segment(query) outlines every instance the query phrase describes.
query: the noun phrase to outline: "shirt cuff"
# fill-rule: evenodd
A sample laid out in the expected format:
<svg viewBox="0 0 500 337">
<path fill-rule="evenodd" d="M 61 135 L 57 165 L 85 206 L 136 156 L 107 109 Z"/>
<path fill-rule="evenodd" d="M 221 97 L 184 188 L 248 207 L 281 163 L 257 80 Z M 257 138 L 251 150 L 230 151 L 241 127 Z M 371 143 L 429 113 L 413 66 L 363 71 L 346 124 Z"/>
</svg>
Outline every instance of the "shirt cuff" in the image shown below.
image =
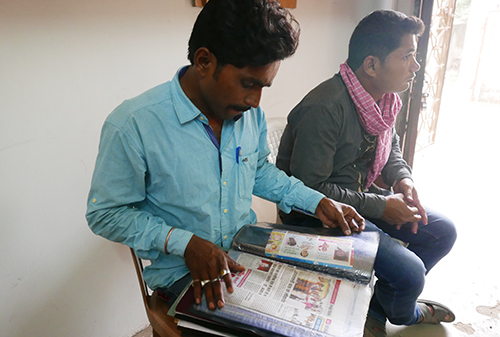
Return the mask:
<svg viewBox="0 0 500 337">
<path fill-rule="evenodd" d="M 278 205 L 280 209 L 284 212 L 288 214 L 293 209 L 291 208 L 297 209 L 315 214 L 316 209 L 321 199 L 325 198 L 325 195 L 317 191 L 306 186 L 299 180 L 292 176 L 289 177 L 292 187 L 291 187 L 293 191 L 280 201 Z"/>
<path fill-rule="evenodd" d="M 179 256 L 183 257 L 187 245 L 191 239 L 194 234 L 191 232 L 178 228 L 174 228 L 171 233 L 167 245 L 167 252 L 170 254 Z M 172 227 L 166 227 L 161 236 L 163 240 L 159 244 L 159 249 L 161 245 L 161 251 L 164 251 L 166 238 L 169 232 Z"/>
<path fill-rule="evenodd" d="M 319 202 L 326 196 L 321 193 L 308 187 L 304 186 L 307 191 L 303 191 L 300 193 L 298 193 L 298 199 L 292 208 L 298 208 L 306 211 L 315 215 Z"/>
<path fill-rule="evenodd" d="M 320 201 L 325 197 L 324 195 L 318 192 L 316 195 L 312 196 L 311 197 L 308 201 L 309 201 L 309 204 L 306 209 L 307 210 L 312 213 L 315 214 L 316 214 L 316 210 L 318 206 Z"/>
<path fill-rule="evenodd" d="M 385 211 L 387 201 L 385 197 L 385 196 L 380 195 L 376 195 L 376 197 L 374 200 L 374 204 L 375 206 L 373 212 L 375 213 L 372 215 L 366 215 L 366 217 L 372 217 L 375 219 L 381 219 Z"/>
</svg>

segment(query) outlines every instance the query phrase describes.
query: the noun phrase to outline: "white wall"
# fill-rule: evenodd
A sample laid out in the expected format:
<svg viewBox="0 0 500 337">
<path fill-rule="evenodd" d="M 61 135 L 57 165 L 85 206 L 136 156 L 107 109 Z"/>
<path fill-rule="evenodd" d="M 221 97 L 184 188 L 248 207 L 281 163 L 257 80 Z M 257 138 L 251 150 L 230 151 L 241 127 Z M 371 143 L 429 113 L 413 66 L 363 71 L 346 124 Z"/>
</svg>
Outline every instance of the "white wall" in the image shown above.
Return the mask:
<svg viewBox="0 0 500 337">
<path fill-rule="evenodd" d="M 199 9 L 191 7 L 191 0 L 123 0 L 119 2 L 96 0 L 79 1 L 73 0 L 0 0 L 0 255 L 2 259 L 0 271 L 0 336 L 32 336 L 128 336 L 148 325 L 128 249 L 93 235 L 88 228 L 84 217 L 86 200 L 97 151 L 100 129 L 106 116 L 122 101 L 171 78 L 176 70 L 186 63 L 187 38 Z M 394 1 L 298 0 L 298 8 L 292 11 L 302 25 L 301 44 L 296 56 L 284 62 L 273 87 L 265 92 L 262 105 L 269 116 L 285 116 L 308 90 L 337 71 L 339 64 L 345 60 L 349 35 L 358 20 L 376 6 L 387 7 L 394 6 Z M 259 219 L 265 219 L 265 211 L 259 211 Z"/>
</svg>

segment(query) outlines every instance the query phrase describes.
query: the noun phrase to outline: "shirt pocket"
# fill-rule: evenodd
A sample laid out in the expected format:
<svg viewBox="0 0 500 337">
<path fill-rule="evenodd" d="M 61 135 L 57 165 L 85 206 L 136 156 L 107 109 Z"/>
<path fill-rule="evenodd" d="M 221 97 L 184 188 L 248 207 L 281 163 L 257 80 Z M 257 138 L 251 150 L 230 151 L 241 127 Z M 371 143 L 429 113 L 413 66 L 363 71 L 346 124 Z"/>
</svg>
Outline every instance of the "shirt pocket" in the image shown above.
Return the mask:
<svg viewBox="0 0 500 337">
<path fill-rule="evenodd" d="M 243 154 L 239 157 L 238 170 L 238 183 L 239 197 L 245 199 L 251 198 L 251 197 L 255 183 L 255 179 L 258 157 L 258 151 L 248 154 Z"/>
</svg>

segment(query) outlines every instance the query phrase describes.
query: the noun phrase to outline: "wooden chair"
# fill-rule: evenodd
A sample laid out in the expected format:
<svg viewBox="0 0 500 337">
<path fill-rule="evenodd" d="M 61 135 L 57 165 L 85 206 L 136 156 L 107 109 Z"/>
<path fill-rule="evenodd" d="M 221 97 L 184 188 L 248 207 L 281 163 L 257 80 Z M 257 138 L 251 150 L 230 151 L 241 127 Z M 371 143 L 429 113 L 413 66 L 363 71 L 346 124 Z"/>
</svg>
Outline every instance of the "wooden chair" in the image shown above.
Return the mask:
<svg viewBox="0 0 500 337">
<path fill-rule="evenodd" d="M 270 152 L 268 159 L 272 164 L 276 164 L 276 159 L 278 152 L 280 141 L 284 130 L 286 126 L 287 120 L 285 117 L 275 117 L 273 118 L 267 118 L 267 129 L 268 127 L 267 136 L 267 141 Z"/>
<path fill-rule="evenodd" d="M 153 330 L 153 337 L 174 337 L 181 336 L 181 332 L 177 327 L 174 317 L 168 315 L 169 308 L 165 301 L 158 297 L 156 291 L 151 294 L 149 289 L 143 278 L 143 273 L 144 267 L 141 259 L 137 257 L 133 250 L 131 248 L 131 252 L 140 286 L 147 316 Z"/>
</svg>

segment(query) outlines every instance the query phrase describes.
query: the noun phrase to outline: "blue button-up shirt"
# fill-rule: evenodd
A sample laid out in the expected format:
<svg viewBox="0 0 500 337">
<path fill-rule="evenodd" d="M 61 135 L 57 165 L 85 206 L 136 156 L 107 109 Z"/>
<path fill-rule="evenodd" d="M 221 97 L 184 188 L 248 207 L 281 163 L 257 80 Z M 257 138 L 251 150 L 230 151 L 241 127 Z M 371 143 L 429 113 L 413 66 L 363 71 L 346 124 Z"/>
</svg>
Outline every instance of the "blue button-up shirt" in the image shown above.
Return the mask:
<svg viewBox="0 0 500 337">
<path fill-rule="evenodd" d="M 241 118 L 224 121 L 220 144 L 212 142 L 213 135 L 207 119 L 190 101 L 181 88 L 178 73 L 173 80 L 158 86 L 130 100 L 125 101 L 112 112 L 103 126 L 97 159 L 88 201 L 87 220 L 93 232 L 106 238 L 132 247 L 140 258 L 151 260 L 151 265 L 144 270 L 145 280 L 152 289 L 169 286 L 189 272 L 184 262 L 184 251 L 193 234 L 227 249 L 236 233 L 243 225 L 257 222 L 256 214 L 251 210 L 252 194 L 277 203 L 282 210 L 288 213 L 292 206 L 314 212 L 323 195 L 306 187 L 298 180 L 283 173 L 267 160 L 269 153 L 266 139 L 267 127 L 263 111 L 259 108 L 246 111 Z M 172 226 L 176 228 L 172 231 L 168 244 L 169 255 L 164 253 L 165 240 Z"/>
</svg>

